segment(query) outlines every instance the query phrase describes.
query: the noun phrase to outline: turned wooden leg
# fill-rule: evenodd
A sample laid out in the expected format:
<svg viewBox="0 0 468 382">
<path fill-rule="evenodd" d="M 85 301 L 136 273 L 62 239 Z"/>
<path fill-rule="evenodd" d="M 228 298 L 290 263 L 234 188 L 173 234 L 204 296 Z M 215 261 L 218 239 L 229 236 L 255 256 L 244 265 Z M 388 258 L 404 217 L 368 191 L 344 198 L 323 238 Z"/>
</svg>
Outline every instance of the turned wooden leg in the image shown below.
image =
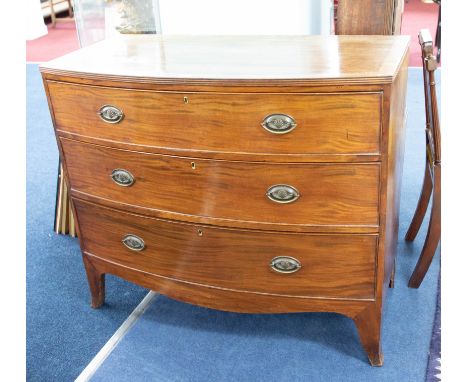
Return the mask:
<svg viewBox="0 0 468 382">
<path fill-rule="evenodd" d="M 92 263 L 86 255 L 83 255 L 83 260 L 87 276 L 89 286 L 91 294 L 91 307 L 96 308 L 96 309 L 102 306 L 104 302 L 105 298 L 105 274 L 97 270 L 97 269 Z"/>
<path fill-rule="evenodd" d="M 410 241 L 414 240 L 419 230 L 425 215 L 428 206 L 432 191 L 432 181 L 429 166 L 429 164 L 426 160 L 426 165 L 424 178 L 421 193 L 419 199 L 412 221 L 405 236 L 405 240 Z"/>
<path fill-rule="evenodd" d="M 381 329 L 381 316 L 380 311 L 374 304 L 368 308 L 364 310 L 356 316 L 353 319 L 357 328 L 362 344 L 368 356 L 370 362 L 372 366 L 383 366 L 383 355 L 381 349 L 380 335 Z"/>
<path fill-rule="evenodd" d="M 418 288 L 424 278 L 431 263 L 440 240 L 441 232 L 441 200 L 440 179 L 441 175 L 440 166 L 436 165 L 434 168 L 434 189 L 431 214 L 428 231 L 426 237 L 424 245 L 417 264 L 409 281 L 408 287 L 412 288 Z"/>
<path fill-rule="evenodd" d="M 394 283 L 396 268 L 396 259 L 394 259 L 393 267 L 389 282 L 389 288 L 394 288 Z"/>
</svg>

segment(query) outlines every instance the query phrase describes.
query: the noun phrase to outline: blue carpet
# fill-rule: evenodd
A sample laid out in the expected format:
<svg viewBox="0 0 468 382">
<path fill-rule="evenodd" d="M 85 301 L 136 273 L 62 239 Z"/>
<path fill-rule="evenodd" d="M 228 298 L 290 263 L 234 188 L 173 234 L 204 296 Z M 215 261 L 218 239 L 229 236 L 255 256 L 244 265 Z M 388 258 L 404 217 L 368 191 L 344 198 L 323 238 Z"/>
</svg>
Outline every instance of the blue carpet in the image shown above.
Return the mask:
<svg viewBox="0 0 468 382">
<path fill-rule="evenodd" d="M 427 370 L 426 375 L 426 382 L 441 382 L 441 299 L 440 278 L 439 276 L 438 294 L 437 299 L 437 303 L 433 327 L 432 334 L 430 349 L 429 353 Z"/>
<path fill-rule="evenodd" d="M 370 368 L 352 320 L 336 314 L 322 313 L 271 315 L 249 315 L 221 312 L 180 303 L 162 296 L 158 297 L 95 374 L 93 381 L 127 381 L 138 382 L 155 381 L 186 382 L 227 381 L 284 382 L 314 381 L 409 382 L 424 381 L 434 317 L 440 261 L 439 250 L 421 287 L 415 291 L 406 286 L 422 247 L 427 226 L 427 218 L 415 243 L 406 243 L 403 238 L 412 216 L 419 196 L 425 162 L 424 103 L 420 69 L 411 69 L 409 75 L 408 98 L 408 117 L 404 174 L 400 215 L 400 227 L 395 288 L 389 291 L 385 304 L 382 339 L 385 363 L 382 368 Z"/>
<path fill-rule="evenodd" d="M 79 247 L 78 240 L 66 236 L 56 235 L 53 231 L 55 196 L 57 178 L 58 152 L 42 82 L 36 65 L 27 65 L 27 228 L 27 345 L 27 381 L 73 381 L 142 299 L 148 291 L 112 276 L 107 276 L 107 288 L 108 296 L 106 305 L 101 310 L 94 310 L 89 306 L 90 298 Z"/>
<path fill-rule="evenodd" d="M 285 381 L 349 381 L 423 381 L 435 308 L 437 279 L 440 259 L 438 254 L 420 290 L 409 290 L 406 285 L 422 246 L 426 225 L 425 221 L 420 235 L 412 245 L 400 240 L 395 291 L 391 291 L 386 302 L 383 333 L 384 367 L 379 369 L 369 367 L 352 322 L 344 317 L 332 314 L 257 315 L 253 316 L 218 312 L 179 303 L 163 297 L 158 298 L 111 355 L 95 376 L 94 380 L 131 381 L 155 380 L 168 381 L 260 381 L 264 380 Z M 27 340 L 27 381 L 71 381 L 76 377 L 144 296 L 147 290 L 107 275 L 107 303 L 101 310 L 94 310 L 89 307 L 89 294 L 77 240 L 55 234 L 52 230 L 57 166 L 57 151 L 46 101 L 37 66 L 27 65 Z M 419 70 L 411 70 L 409 80 L 407 141 L 402 195 L 400 236 L 402 239 L 416 204 L 422 180 L 424 160 L 424 108 Z"/>
</svg>

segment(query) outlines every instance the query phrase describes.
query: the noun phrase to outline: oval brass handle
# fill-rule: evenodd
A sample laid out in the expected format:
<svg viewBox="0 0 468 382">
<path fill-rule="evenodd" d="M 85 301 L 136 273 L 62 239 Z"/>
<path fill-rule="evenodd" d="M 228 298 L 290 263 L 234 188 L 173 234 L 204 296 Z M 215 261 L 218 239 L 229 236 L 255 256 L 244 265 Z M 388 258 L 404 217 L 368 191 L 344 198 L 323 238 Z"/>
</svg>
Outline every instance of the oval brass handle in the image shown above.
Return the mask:
<svg viewBox="0 0 468 382">
<path fill-rule="evenodd" d="M 99 116 L 104 122 L 109 123 L 115 124 L 120 122 L 124 117 L 124 113 L 118 108 L 114 106 L 110 105 L 104 105 L 99 109 L 98 114 Z"/>
<path fill-rule="evenodd" d="M 122 243 L 129 249 L 133 251 L 141 251 L 145 248 L 145 244 L 144 240 L 137 236 L 132 234 L 126 234 L 122 239 Z"/>
<path fill-rule="evenodd" d="M 272 133 L 277 134 L 284 134 L 289 132 L 293 130 L 297 125 L 297 124 L 293 117 L 289 116 L 285 114 L 271 114 L 264 118 L 262 125 L 266 130 Z"/>
<path fill-rule="evenodd" d="M 293 187 L 289 185 L 281 184 L 271 186 L 268 190 L 266 194 L 269 199 L 277 203 L 281 203 L 285 204 L 287 203 L 291 203 L 297 200 L 300 196 L 299 192 Z"/>
<path fill-rule="evenodd" d="M 111 174 L 112 179 L 117 185 L 125 187 L 128 187 L 134 184 L 135 180 L 133 175 L 128 171 L 123 169 L 114 169 Z"/>
<path fill-rule="evenodd" d="M 286 256 L 279 256 L 272 259 L 270 265 L 271 269 L 279 273 L 285 273 L 287 274 L 296 272 L 300 270 L 302 266 L 300 262 L 296 259 L 292 257 Z"/>
</svg>

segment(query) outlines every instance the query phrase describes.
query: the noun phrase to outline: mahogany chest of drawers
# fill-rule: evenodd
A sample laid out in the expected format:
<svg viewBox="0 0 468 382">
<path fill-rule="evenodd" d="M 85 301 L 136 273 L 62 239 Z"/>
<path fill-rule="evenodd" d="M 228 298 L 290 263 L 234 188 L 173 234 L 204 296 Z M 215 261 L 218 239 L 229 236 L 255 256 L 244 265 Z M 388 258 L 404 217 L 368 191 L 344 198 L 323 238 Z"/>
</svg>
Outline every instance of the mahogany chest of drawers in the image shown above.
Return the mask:
<svg viewBox="0 0 468 382">
<path fill-rule="evenodd" d="M 409 38 L 399 36 L 215 37 L 126 36 L 118 40 L 106 40 L 40 66 L 70 194 L 94 308 L 104 303 L 104 274 L 111 273 L 185 302 L 228 311 L 265 313 L 330 311 L 353 318 L 372 366 L 383 364 L 380 338 L 383 297 L 394 272 L 404 132 L 408 50 Z"/>
</svg>

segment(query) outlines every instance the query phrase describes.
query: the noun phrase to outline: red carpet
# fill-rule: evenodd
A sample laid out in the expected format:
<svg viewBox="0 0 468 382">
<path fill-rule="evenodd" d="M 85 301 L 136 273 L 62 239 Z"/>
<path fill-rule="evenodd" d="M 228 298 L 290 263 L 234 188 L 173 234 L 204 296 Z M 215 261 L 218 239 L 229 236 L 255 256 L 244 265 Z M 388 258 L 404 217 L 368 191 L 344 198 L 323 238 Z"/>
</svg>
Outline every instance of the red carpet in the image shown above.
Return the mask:
<svg viewBox="0 0 468 382">
<path fill-rule="evenodd" d="M 55 29 L 48 25 L 48 34 L 35 40 L 27 41 L 26 58 L 27 62 L 44 62 L 56 58 L 73 51 L 79 48 L 78 39 L 74 20 L 70 20 L 71 21 L 57 23 Z"/>
<path fill-rule="evenodd" d="M 426 28 L 430 30 L 433 40 L 435 41 L 438 17 L 439 6 L 434 3 L 424 3 L 420 0 L 410 0 L 405 5 L 403 17 L 401 34 L 410 35 L 411 37 L 410 59 L 409 64 L 411 66 L 421 66 L 421 52 L 418 40 L 419 29 Z"/>
<path fill-rule="evenodd" d="M 55 28 L 48 27 L 49 33 L 47 35 L 32 41 L 27 41 L 27 62 L 39 62 L 48 61 L 79 48 L 79 45 L 74 22 L 67 22 L 57 23 Z M 421 66 L 420 49 L 418 42 L 418 33 L 421 28 L 429 28 L 432 34 L 433 39 L 435 39 L 438 15 L 438 5 L 431 3 L 430 4 L 422 3 L 421 0 L 410 0 L 405 5 L 405 9 L 402 22 L 402 34 L 411 35 L 412 38 L 410 56 L 410 66 Z"/>
</svg>

